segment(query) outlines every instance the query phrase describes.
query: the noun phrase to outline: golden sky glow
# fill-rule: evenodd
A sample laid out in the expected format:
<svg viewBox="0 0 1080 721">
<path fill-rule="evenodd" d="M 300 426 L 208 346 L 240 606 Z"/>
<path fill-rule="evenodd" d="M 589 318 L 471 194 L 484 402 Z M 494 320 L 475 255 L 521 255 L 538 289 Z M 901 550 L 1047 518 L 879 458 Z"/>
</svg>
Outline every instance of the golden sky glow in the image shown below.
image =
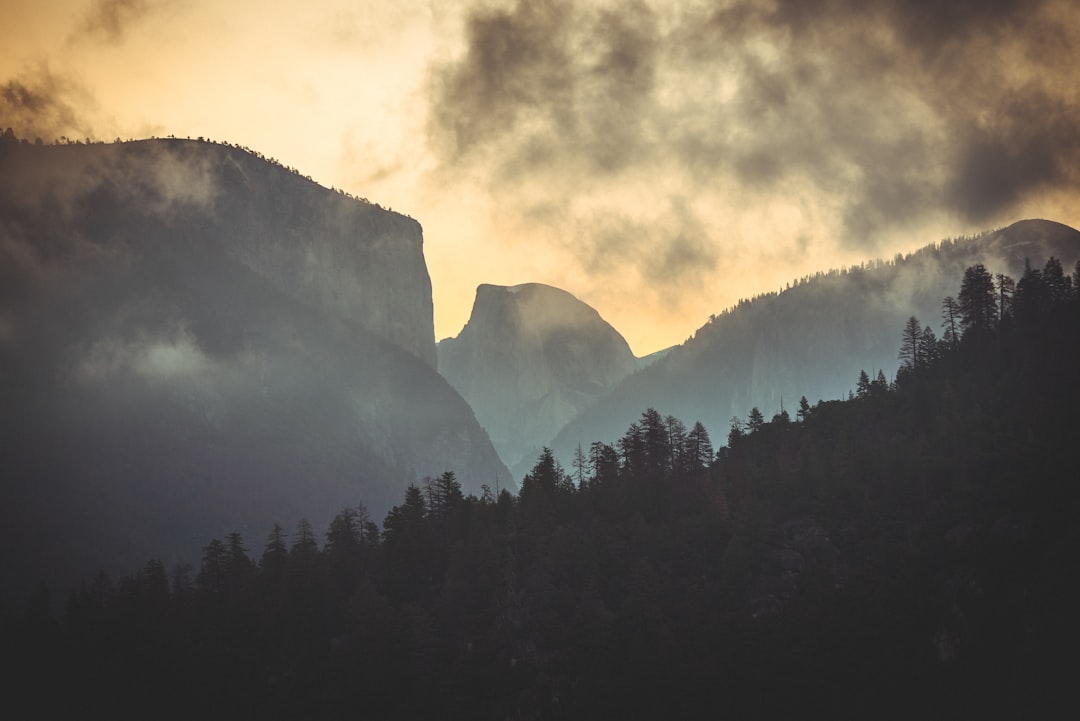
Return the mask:
<svg viewBox="0 0 1080 721">
<path fill-rule="evenodd" d="M 1080 226 L 1080 11 L 1073 2 L 959 2 L 942 11 L 936 3 L 846 0 L 693 2 L 425 2 L 134 0 L 6 2 L 0 27 L 0 124 L 21 136 L 123 138 L 172 135 L 230 141 L 258 150 L 307 175 L 417 218 L 424 225 L 426 255 L 434 287 L 436 338 L 456 335 L 467 319 L 477 284 L 543 282 L 562 287 L 597 308 L 641 355 L 684 340 L 713 313 L 807 273 L 907 251 L 933 241 L 1037 216 Z"/>
</svg>

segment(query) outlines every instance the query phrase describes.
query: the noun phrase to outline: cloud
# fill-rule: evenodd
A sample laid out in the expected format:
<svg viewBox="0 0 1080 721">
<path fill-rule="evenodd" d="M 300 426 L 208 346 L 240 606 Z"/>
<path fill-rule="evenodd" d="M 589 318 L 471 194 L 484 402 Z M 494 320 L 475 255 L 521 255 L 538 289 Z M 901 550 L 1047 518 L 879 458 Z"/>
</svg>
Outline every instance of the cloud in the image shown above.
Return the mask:
<svg viewBox="0 0 1080 721">
<path fill-rule="evenodd" d="M 1080 43 L 1080 7 L 1065 2 L 856 0 L 737 0 L 685 6 L 640 0 L 597 4 L 562 0 L 475 6 L 465 17 L 465 48 L 456 59 L 432 67 L 429 144 L 444 169 L 468 169 L 495 198 L 501 215 L 562 212 L 571 219 L 531 231 L 572 237 L 581 267 L 612 274 L 628 257 L 641 278 L 677 286 L 747 238 L 738 231 L 746 217 L 780 198 L 796 198 L 806 210 L 796 225 L 776 228 L 790 237 L 827 237 L 849 248 L 875 253 L 881 235 L 941 216 L 990 225 L 1046 190 L 1080 191 L 1080 73 L 1072 66 Z M 598 259 L 619 246 L 623 257 L 604 266 Z M 648 187 L 653 213 L 641 209 L 642 189 Z M 641 224 L 648 224 L 649 252 L 641 249 Z"/>
<path fill-rule="evenodd" d="M 193 378 L 209 373 L 214 367 L 213 361 L 203 352 L 193 334 L 181 323 L 170 328 L 158 329 L 154 335 L 143 335 L 133 338 L 110 337 L 96 340 L 83 352 L 75 369 L 75 377 L 80 380 L 98 382 L 125 372 L 133 372 L 145 378 L 155 380 L 167 380 Z"/>
<path fill-rule="evenodd" d="M 48 143 L 62 136 L 83 137 L 90 135 L 89 127 L 79 110 L 92 104 L 92 96 L 73 79 L 53 73 L 47 64 L 41 63 L 0 85 L 0 121 L 7 127 L 12 127 L 20 137 L 32 139 L 39 138 Z"/>
<path fill-rule="evenodd" d="M 946 199 L 967 217 L 979 221 L 992 216 L 998 208 L 1014 205 L 1029 192 L 1062 186 L 1080 190 L 1080 106 L 1050 95 L 1043 89 L 1024 88 L 1014 94 L 981 123 L 974 124 L 958 146 L 957 163 L 947 189 Z"/>
</svg>

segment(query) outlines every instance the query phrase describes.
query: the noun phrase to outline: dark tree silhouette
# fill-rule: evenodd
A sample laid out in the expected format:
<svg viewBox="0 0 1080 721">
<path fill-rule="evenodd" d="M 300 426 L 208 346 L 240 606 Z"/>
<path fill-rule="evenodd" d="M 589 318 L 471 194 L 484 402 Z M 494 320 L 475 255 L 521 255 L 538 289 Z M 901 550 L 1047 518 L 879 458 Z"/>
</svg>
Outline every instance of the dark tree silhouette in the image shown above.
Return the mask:
<svg viewBox="0 0 1080 721">
<path fill-rule="evenodd" d="M 923 332 L 920 322 L 915 316 L 911 316 L 905 324 L 902 332 L 900 349 L 898 355 L 901 367 L 909 369 L 916 370 L 923 364 L 922 341 Z"/>
<path fill-rule="evenodd" d="M 951 296 L 946 296 L 942 302 L 942 315 L 943 341 L 949 348 L 953 348 L 958 344 L 960 336 L 960 327 L 961 311 L 958 303 L 955 298 Z"/>
<path fill-rule="evenodd" d="M 970 335 L 976 342 L 981 341 L 995 324 L 997 308 L 993 278 L 982 264 L 976 264 L 965 271 L 957 299 L 960 312 L 961 327 L 966 337 Z"/>
</svg>

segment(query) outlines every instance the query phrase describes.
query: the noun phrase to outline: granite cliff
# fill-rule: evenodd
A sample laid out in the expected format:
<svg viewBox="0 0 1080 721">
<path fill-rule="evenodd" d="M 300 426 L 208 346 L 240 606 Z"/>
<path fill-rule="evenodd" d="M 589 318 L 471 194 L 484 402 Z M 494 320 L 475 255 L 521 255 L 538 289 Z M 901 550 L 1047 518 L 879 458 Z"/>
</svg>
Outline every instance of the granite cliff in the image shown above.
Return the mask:
<svg viewBox="0 0 1080 721">
<path fill-rule="evenodd" d="M 625 339 L 589 306 L 563 290 L 536 283 L 508 287 L 484 284 L 478 287 L 470 319 L 457 337 L 443 340 L 438 345 L 439 370 L 468 401 L 505 462 L 519 478 L 533 464 L 542 444 L 578 413 L 598 400 L 616 383 L 639 367 Z"/>
<path fill-rule="evenodd" d="M 143 564 L 147 552 L 171 562 L 197 562 L 205 539 L 280 522 L 288 527 L 304 516 L 319 529 L 342 507 L 364 502 L 378 521 L 409 484 L 452 469 L 469 493 L 508 474 L 465 401 L 436 373 L 431 294 L 418 222 L 328 189 L 240 148 L 196 141 L 158 140 L 104 145 L 32 146 L 8 142 L 0 147 L 0 433 L 5 474 L 1 547 L 37 550 L 5 561 L 0 572 L 18 578 L 20 565 L 57 568 L 58 577 Z"/>
</svg>

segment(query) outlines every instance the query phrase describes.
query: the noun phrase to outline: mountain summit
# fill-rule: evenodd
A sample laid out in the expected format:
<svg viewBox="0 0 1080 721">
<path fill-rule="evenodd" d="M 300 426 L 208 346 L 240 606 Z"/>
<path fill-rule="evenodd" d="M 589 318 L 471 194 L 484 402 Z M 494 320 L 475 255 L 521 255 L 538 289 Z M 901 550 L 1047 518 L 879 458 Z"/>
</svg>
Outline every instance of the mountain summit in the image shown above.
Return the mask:
<svg viewBox="0 0 1080 721">
<path fill-rule="evenodd" d="M 439 370 L 472 406 L 480 423 L 487 430 L 501 458 L 518 474 L 523 463 L 531 464 L 541 443 L 637 368 L 637 362 L 625 339 L 592 308 L 566 291 L 538 283 L 511 286 L 479 285 L 470 319 L 457 338 L 445 339 L 438 344 Z"/>
<path fill-rule="evenodd" d="M 1049 220 L 1023 220 L 1003 229 L 935 243 L 889 261 L 874 261 L 846 269 L 823 272 L 798 280 L 781 292 L 766 293 L 719 314 L 695 332 L 693 337 L 647 368 L 623 380 L 600 401 L 567 424 L 548 445 L 565 461 L 580 443 L 615 439 L 646 407 L 690 421 L 699 420 L 717 436 L 727 431 L 731 418 L 743 418 L 756 406 L 768 418 L 783 408 L 793 413 L 803 394 L 811 401 L 843 398 L 853 390 L 860 370 L 893 376 L 898 366 L 897 354 L 903 324 L 913 315 L 940 336 L 942 298 L 958 294 L 957 280 L 967 267 L 981 262 L 991 272 L 1021 278 L 1027 261 L 1039 268 L 1052 255 L 1071 269 L 1080 255 L 1080 231 Z"/>
<path fill-rule="evenodd" d="M 144 563 L 147 552 L 168 563 L 197 560 L 207 536 L 306 519 L 319 526 L 342 507 L 364 502 L 378 519 L 412 482 L 453 470 L 468 493 L 508 473 L 465 402 L 436 371 L 430 285 L 417 221 L 330 190 L 241 148 L 197 141 L 155 140 L 129 143 L 43 146 L 6 142 L 0 145 L 0 448 L 5 478 L 0 499 L 0 547 L 34 550 L 13 560 L 78 574 Z M 0 575 L 20 576 L 0 557 Z"/>
</svg>

